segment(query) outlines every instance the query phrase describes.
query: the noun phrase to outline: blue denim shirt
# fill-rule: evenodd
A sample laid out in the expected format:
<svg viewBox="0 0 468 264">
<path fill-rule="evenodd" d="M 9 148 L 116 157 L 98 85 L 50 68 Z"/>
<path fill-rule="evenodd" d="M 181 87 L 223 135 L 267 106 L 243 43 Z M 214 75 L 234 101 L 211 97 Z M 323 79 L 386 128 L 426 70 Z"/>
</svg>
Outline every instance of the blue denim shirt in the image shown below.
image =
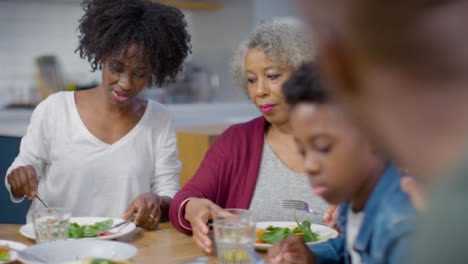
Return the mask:
<svg viewBox="0 0 468 264">
<path fill-rule="evenodd" d="M 417 219 L 417 214 L 410 201 L 408 196 L 403 192 L 400 186 L 400 174 L 396 166 L 390 165 L 385 171 L 372 192 L 364 208 L 364 218 L 359 232 L 354 243 L 354 247 L 361 257 L 361 263 L 373 264 L 378 263 L 407 263 L 408 248 L 410 247 L 411 234 L 416 223 Z M 318 263 L 350 263 L 350 256 L 346 246 L 346 216 L 350 203 L 346 202 L 340 206 L 337 223 L 341 230 L 341 234 L 338 238 L 332 239 L 322 243 L 311 245 L 310 248 L 316 255 L 318 259 Z"/>
</svg>

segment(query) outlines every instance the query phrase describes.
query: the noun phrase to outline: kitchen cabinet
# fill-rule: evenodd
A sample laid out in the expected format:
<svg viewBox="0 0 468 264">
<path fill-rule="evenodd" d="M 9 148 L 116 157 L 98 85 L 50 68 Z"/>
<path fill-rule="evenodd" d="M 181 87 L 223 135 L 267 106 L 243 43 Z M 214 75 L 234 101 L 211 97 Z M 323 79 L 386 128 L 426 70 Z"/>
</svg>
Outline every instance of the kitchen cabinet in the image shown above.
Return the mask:
<svg viewBox="0 0 468 264">
<path fill-rule="evenodd" d="M 178 142 L 179 158 L 182 164 L 182 169 L 179 177 L 181 186 L 185 185 L 195 173 L 198 169 L 205 155 L 209 148 L 213 143 L 229 126 L 228 124 L 205 124 L 203 125 L 198 125 L 182 126 L 176 127 L 176 133 Z"/>
<path fill-rule="evenodd" d="M 217 139 L 218 135 L 186 134 L 188 133 L 177 133 L 178 146 L 179 152 L 179 159 L 182 164 L 182 169 L 179 177 L 181 186 L 185 185 L 195 173 L 198 169 L 207 151 L 213 142 Z"/>
<path fill-rule="evenodd" d="M 4 184 L 7 169 L 11 164 L 17 155 L 19 151 L 19 147 L 21 139 L 18 137 L 12 137 L 0 136 L 1 155 L 0 158 L 0 176 L 1 181 L 0 188 L 0 224 L 24 224 L 26 219 L 26 215 L 29 205 L 29 201 L 26 199 L 22 202 L 18 204 L 14 203 L 10 200 L 10 196 Z"/>
</svg>

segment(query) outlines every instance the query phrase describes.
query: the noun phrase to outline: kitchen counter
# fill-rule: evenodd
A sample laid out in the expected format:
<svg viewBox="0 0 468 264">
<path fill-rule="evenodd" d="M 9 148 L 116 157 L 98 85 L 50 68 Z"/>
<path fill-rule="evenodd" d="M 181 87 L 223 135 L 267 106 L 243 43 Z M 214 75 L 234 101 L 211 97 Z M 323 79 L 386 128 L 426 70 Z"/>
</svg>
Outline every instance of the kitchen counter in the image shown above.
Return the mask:
<svg viewBox="0 0 468 264">
<path fill-rule="evenodd" d="M 229 125 L 248 121 L 256 117 L 260 116 L 260 112 L 256 108 L 249 100 L 244 102 L 214 103 L 186 104 L 170 104 L 166 105 L 173 116 L 175 121 L 176 132 L 192 134 L 213 135 L 220 135 Z M 33 109 L 0 109 L 0 136 L 20 137 L 24 136 L 31 117 Z"/>
</svg>

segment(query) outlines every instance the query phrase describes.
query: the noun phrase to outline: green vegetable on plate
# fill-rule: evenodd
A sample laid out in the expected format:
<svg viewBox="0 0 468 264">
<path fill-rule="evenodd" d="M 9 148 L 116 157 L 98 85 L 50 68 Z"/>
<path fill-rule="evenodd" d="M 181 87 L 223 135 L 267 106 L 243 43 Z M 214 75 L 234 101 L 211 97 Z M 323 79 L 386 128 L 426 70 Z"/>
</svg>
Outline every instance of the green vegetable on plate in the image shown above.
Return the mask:
<svg viewBox="0 0 468 264">
<path fill-rule="evenodd" d="M 305 220 L 301 223 L 297 220 L 296 213 L 294 213 L 294 217 L 297 225 L 294 229 L 277 227 L 269 226 L 267 227 L 266 232 L 260 235 L 259 239 L 264 241 L 269 244 L 273 244 L 286 238 L 292 235 L 300 235 L 306 243 L 318 241 L 323 239 L 316 233 L 311 230 L 311 221 Z"/>
<path fill-rule="evenodd" d="M 80 225 L 76 223 L 71 223 L 69 229 L 69 235 L 68 233 L 69 238 L 73 238 L 78 239 L 76 238 L 91 237 L 96 237 L 98 236 L 97 232 L 108 228 L 112 226 L 114 222 L 113 219 L 109 219 L 96 223 L 92 225 Z"/>
<path fill-rule="evenodd" d="M 0 261 L 10 261 L 11 259 L 10 260 L 10 256 L 9 252 L 4 252 L 0 254 Z"/>
<path fill-rule="evenodd" d="M 90 264 L 116 264 L 116 262 L 112 261 L 113 260 L 103 259 L 93 259 Z"/>
</svg>

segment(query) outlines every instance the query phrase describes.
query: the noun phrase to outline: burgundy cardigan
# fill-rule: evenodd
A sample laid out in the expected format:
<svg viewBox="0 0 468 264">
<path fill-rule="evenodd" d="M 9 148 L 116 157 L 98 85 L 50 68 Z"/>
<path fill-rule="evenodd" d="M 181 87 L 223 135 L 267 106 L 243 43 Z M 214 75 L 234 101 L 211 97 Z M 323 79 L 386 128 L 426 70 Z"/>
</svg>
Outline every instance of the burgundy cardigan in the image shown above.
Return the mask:
<svg viewBox="0 0 468 264">
<path fill-rule="evenodd" d="M 195 174 L 173 198 L 170 208 L 169 216 L 173 226 L 181 232 L 187 234 L 191 234 L 191 226 L 189 222 L 184 219 L 186 200 L 189 198 L 206 198 L 223 208 L 237 208 L 248 209 L 254 192 L 258 176 L 264 142 L 265 130 L 267 123 L 263 116 L 248 122 L 231 126 L 214 142 L 207 152 L 199 168 Z"/>
</svg>

